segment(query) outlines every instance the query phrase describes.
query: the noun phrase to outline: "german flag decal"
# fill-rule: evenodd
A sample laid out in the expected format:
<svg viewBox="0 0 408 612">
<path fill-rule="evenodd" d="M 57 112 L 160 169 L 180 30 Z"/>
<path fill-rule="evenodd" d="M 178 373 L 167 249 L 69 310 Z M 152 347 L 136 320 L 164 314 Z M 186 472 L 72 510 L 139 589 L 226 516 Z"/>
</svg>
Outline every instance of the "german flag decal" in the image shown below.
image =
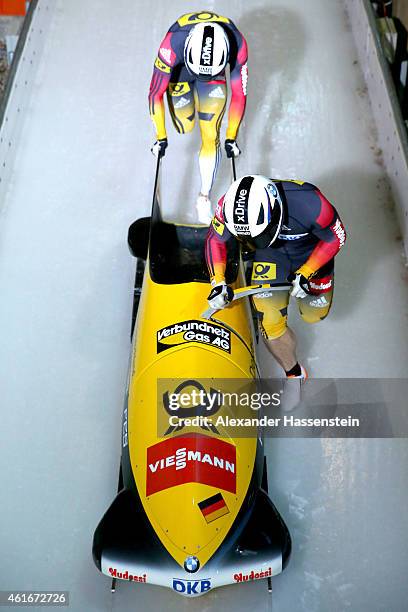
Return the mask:
<svg viewBox="0 0 408 612">
<path fill-rule="evenodd" d="M 207 523 L 209 523 L 229 513 L 229 511 L 225 501 L 221 493 L 217 493 L 217 494 L 198 503 L 198 505 Z"/>
</svg>

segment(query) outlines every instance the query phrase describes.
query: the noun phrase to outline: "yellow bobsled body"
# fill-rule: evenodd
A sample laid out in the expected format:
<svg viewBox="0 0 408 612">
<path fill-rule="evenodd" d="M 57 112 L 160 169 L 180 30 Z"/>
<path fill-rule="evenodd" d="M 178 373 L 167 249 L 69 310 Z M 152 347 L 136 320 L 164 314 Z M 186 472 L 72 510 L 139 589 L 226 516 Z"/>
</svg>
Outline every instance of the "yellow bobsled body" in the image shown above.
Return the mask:
<svg viewBox="0 0 408 612">
<path fill-rule="evenodd" d="M 232 415 L 216 393 L 235 389 L 254 380 L 257 372 L 254 353 L 252 320 L 248 302 L 241 300 L 217 314 L 216 320 L 204 320 L 200 314 L 206 309 L 209 284 L 203 256 L 206 230 L 202 228 L 172 225 L 153 219 L 149 228 L 148 251 L 134 332 L 122 431 L 122 463 L 119 493 L 95 532 L 93 551 L 95 562 L 102 572 L 113 578 L 168 586 L 180 594 L 191 596 L 201 595 L 216 586 L 262 578 L 269 578 L 282 570 L 290 554 L 290 537 L 284 524 L 262 486 L 265 481 L 263 447 L 255 428 L 247 437 L 240 437 L 224 417 Z M 229 265 L 229 280 L 235 287 L 244 283 L 237 259 Z M 192 390 L 198 400 L 181 403 L 182 396 L 192 398 Z M 218 399 L 208 403 L 209 397 Z"/>
</svg>

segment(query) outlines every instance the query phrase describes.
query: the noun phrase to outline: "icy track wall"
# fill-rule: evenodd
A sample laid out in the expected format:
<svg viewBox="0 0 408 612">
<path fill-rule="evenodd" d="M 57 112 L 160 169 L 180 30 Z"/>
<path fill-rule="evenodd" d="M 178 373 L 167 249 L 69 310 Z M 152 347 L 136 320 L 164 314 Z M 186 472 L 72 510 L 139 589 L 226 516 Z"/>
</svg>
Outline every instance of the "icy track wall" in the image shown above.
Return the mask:
<svg viewBox="0 0 408 612">
<path fill-rule="evenodd" d="M 50 23 L 53 6 L 52 0 L 32 0 L 28 13 L 25 19 L 13 59 L 8 81 L 0 109 L 0 214 L 13 164 L 17 141 L 21 130 L 22 122 L 30 119 L 28 109 L 32 89 L 41 53 Z"/>
<path fill-rule="evenodd" d="M 353 34 L 358 52 L 359 61 L 363 71 L 378 131 L 379 143 L 383 154 L 383 158 L 396 204 L 397 214 L 401 227 L 406 256 L 408 257 L 408 139 L 397 98 L 389 67 L 383 54 L 374 16 L 370 4 L 369 0 L 345 0 L 346 7 L 351 21 Z"/>
</svg>

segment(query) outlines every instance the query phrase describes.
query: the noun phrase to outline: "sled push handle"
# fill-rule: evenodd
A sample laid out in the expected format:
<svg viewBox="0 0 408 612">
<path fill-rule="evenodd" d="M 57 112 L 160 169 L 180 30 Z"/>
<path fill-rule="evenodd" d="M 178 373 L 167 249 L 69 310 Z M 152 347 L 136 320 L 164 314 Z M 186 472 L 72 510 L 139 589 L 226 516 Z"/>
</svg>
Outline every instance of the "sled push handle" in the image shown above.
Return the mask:
<svg viewBox="0 0 408 612">
<path fill-rule="evenodd" d="M 286 284 L 275 285 L 271 286 L 270 284 L 261 284 L 247 286 L 234 290 L 234 296 L 232 302 L 229 304 L 232 304 L 236 301 L 245 297 L 249 297 L 261 293 L 277 291 L 287 291 L 293 285 L 285 283 Z M 214 309 L 210 307 L 202 313 L 201 318 L 210 319 L 217 312 L 224 309 Z M 228 304 L 226 308 L 230 305 Z"/>
<path fill-rule="evenodd" d="M 232 171 L 233 181 L 237 180 L 236 179 L 236 172 L 235 157 L 233 156 L 231 157 L 232 167 Z"/>
<path fill-rule="evenodd" d="M 162 156 L 163 158 L 165 153 L 159 152 L 157 158 L 155 173 L 154 187 L 153 190 L 152 207 L 152 211 L 154 210 L 157 193 L 159 178 L 161 163 Z"/>
</svg>

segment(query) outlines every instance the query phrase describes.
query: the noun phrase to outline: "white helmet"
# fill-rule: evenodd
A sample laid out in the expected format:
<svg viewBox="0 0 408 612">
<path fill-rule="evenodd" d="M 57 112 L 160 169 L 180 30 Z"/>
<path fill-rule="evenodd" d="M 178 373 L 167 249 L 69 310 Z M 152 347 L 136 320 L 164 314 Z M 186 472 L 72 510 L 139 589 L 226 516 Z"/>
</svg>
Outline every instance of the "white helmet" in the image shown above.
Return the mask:
<svg viewBox="0 0 408 612">
<path fill-rule="evenodd" d="M 255 248 L 268 248 L 277 238 L 281 228 L 283 216 L 283 204 L 276 184 L 269 178 L 259 175 L 247 175 L 233 182 L 224 196 L 223 211 L 224 221 L 228 229 L 234 236 L 248 240 Z"/>
<path fill-rule="evenodd" d="M 229 43 L 228 38 L 223 28 L 216 23 L 207 23 L 196 24 L 190 31 L 186 39 L 184 47 L 184 58 L 185 64 L 189 72 L 197 78 L 201 80 L 210 80 L 221 73 L 224 69 L 227 63 L 229 54 Z"/>
</svg>

